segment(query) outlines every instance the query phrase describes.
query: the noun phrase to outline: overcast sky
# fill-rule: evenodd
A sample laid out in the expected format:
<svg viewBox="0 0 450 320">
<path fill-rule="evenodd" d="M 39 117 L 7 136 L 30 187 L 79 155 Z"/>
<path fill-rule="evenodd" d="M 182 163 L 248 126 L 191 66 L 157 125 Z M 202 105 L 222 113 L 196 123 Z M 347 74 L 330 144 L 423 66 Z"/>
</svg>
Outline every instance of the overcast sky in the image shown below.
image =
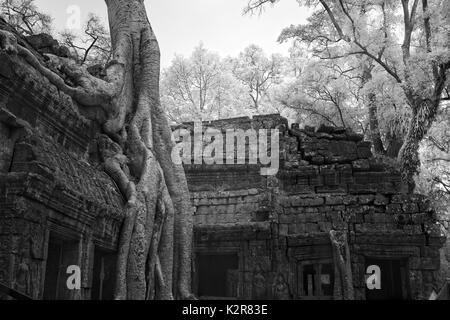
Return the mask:
<svg viewBox="0 0 450 320">
<path fill-rule="evenodd" d="M 292 24 L 304 23 L 308 15 L 307 11 L 299 6 L 295 0 L 283 0 L 273 7 L 268 7 L 262 15 L 251 16 L 242 14 L 247 0 L 145 0 L 150 20 L 159 40 L 162 53 L 162 66 L 167 68 L 176 53 L 188 56 L 196 46 L 202 41 L 206 48 L 216 52 L 223 56 L 235 55 L 252 43 L 259 45 L 268 53 L 278 53 L 287 54 L 288 44 L 281 45 L 276 41 L 282 29 Z M 106 6 L 103 0 L 35 0 L 40 9 L 54 17 L 54 24 L 55 30 L 65 29 L 69 15 L 67 11 L 70 6 L 75 5 L 79 7 L 84 21 L 89 13 L 93 12 L 101 16 L 106 20 Z"/>
</svg>

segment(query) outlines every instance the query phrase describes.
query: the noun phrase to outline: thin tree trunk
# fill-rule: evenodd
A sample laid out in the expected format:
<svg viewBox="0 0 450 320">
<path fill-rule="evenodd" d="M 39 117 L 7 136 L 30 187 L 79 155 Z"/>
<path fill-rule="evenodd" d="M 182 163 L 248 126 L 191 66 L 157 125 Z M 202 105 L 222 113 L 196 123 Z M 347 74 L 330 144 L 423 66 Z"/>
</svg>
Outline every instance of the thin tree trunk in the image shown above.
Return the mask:
<svg viewBox="0 0 450 320">
<path fill-rule="evenodd" d="M 386 143 L 387 147 L 386 152 L 386 156 L 390 158 L 397 159 L 399 155 L 401 149 L 404 143 L 402 139 L 398 137 L 396 133 L 390 132 L 389 131 L 386 135 Z"/>
<path fill-rule="evenodd" d="M 333 254 L 334 262 L 336 283 L 335 288 L 334 296 L 336 300 L 355 300 L 353 282 L 353 277 L 351 265 L 351 258 L 347 235 L 344 231 L 336 231 L 332 230 L 330 233 L 330 238 L 333 250 Z"/>
<path fill-rule="evenodd" d="M 383 143 L 380 130 L 379 128 L 378 109 L 375 93 L 369 92 L 366 97 L 368 105 L 369 120 L 370 134 L 373 145 L 374 150 L 376 154 L 381 154 L 381 155 L 386 153 Z M 362 83 L 364 87 L 368 82 L 372 80 L 372 74 L 373 66 L 370 66 L 366 63 L 363 68 L 363 78 Z"/>
<path fill-rule="evenodd" d="M 373 145 L 375 153 L 382 155 L 386 153 L 380 131 L 379 127 L 378 112 L 378 108 L 376 100 L 376 97 L 374 93 L 368 93 L 368 100 L 369 106 L 368 104 L 369 114 L 369 123 L 371 138 Z"/>
</svg>

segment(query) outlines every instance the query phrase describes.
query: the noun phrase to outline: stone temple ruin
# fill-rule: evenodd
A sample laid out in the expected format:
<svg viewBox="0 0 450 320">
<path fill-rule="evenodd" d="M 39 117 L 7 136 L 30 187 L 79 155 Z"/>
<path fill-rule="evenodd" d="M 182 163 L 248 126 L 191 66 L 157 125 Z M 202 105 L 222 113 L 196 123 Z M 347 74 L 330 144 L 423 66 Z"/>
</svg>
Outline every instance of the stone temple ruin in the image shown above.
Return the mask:
<svg viewBox="0 0 450 320">
<path fill-rule="evenodd" d="M 338 256 L 330 240 L 330 231 L 335 230 L 346 234 L 348 246 L 352 280 L 355 299 L 427 299 L 431 293 L 440 262 L 439 249 L 444 241 L 434 213 L 424 197 L 404 194 L 399 173 L 376 161 L 372 156 L 370 143 L 363 141 L 363 137 L 345 130 L 323 127 L 316 131 L 312 128 L 300 129 L 295 124 L 289 130 L 286 120 L 278 116 L 263 116 L 252 119 L 225 120 L 209 123 L 213 128 L 240 128 L 246 130 L 250 128 L 281 128 L 281 169 L 276 177 L 262 177 L 258 166 L 195 165 L 185 166 L 196 212 L 195 216 L 196 292 L 199 296 L 219 296 L 252 299 L 331 299 L 343 296 L 344 279 L 336 262 Z M 382 290 L 367 291 L 366 269 L 374 264 L 383 269 Z"/>
<path fill-rule="evenodd" d="M 405 194 L 399 173 L 374 159 L 371 152 L 371 144 L 358 135 L 343 129 L 323 127 L 301 129 L 295 124 L 289 128 L 287 120 L 277 115 L 216 121 L 204 125 L 224 130 L 232 128 L 244 129 L 280 129 L 280 170 L 276 176 L 262 176 L 258 165 L 185 165 L 195 212 L 195 234 L 193 279 L 194 293 L 200 298 L 268 299 L 427 299 L 436 288 L 440 262 L 440 251 L 445 241 L 436 216 L 425 197 Z M 89 112 L 60 92 L 21 58 L 0 53 L 0 285 L 33 299 L 112 299 L 119 232 L 122 224 L 124 200 L 113 181 L 103 172 L 96 143 L 101 127 L 90 119 Z M 66 284 L 67 268 L 73 264 L 81 269 L 81 290 L 69 290 Z M 378 266 L 381 271 L 381 290 L 369 290 L 365 281 L 368 266 Z M 32 47 L 23 40 L 23 46 Z"/>
</svg>

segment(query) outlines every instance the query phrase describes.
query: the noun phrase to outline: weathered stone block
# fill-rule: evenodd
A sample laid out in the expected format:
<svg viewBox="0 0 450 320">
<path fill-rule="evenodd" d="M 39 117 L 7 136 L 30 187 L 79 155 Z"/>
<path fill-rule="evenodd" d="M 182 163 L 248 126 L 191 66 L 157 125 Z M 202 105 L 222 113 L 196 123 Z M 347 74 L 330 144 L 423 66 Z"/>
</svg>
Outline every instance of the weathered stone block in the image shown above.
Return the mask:
<svg viewBox="0 0 450 320">
<path fill-rule="evenodd" d="M 333 194 L 331 193 L 338 194 L 347 193 L 348 190 L 346 185 L 336 185 L 334 186 L 330 186 L 316 187 L 316 192 L 319 194 Z"/>
<path fill-rule="evenodd" d="M 344 203 L 344 200 L 342 196 L 329 196 L 325 198 L 326 200 L 326 204 L 329 205 L 339 205 Z"/>
<path fill-rule="evenodd" d="M 279 218 L 279 223 L 284 224 L 290 224 L 294 222 L 295 220 L 295 216 L 289 215 L 280 215 Z"/>
<path fill-rule="evenodd" d="M 295 224 L 296 223 L 298 224 L 302 224 L 306 223 L 307 219 L 307 218 L 306 214 L 298 214 L 300 215 L 296 215 L 293 220 Z"/>
<path fill-rule="evenodd" d="M 287 235 L 289 234 L 288 229 L 289 231 L 288 224 L 279 224 L 279 234 L 282 235 Z"/>
<path fill-rule="evenodd" d="M 358 203 L 359 203 L 363 205 L 372 204 L 374 201 L 375 197 L 372 195 L 361 195 L 363 196 L 358 196 Z"/>
<path fill-rule="evenodd" d="M 319 211 L 318 207 L 306 207 L 305 209 L 305 213 L 308 214 L 308 213 L 311 214 L 311 213 L 315 214 L 319 213 Z"/>
<path fill-rule="evenodd" d="M 310 158 L 310 163 L 316 165 L 323 165 L 325 162 L 325 157 L 320 155 L 315 155 Z"/>
<path fill-rule="evenodd" d="M 339 184 L 339 174 L 335 167 L 333 166 L 321 166 L 320 169 L 320 173 L 322 176 L 322 180 L 325 186 L 335 186 Z"/>
<path fill-rule="evenodd" d="M 322 232 L 329 233 L 333 228 L 333 226 L 331 222 L 319 222 L 319 230 Z"/>
<path fill-rule="evenodd" d="M 231 215 L 237 214 L 236 213 L 236 205 L 228 205 L 227 207 L 226 214 Z"/>
<path fill-rule="evenodd" d="M 362 160 L 357 160 L 352 162 L 352 166 L 354 171 L 369 171 L 370 169 L 370 164 L 368 160 L 360 159 Z"/>
<path fill-rule="evenodd" d="M 435 270 L 439 270 L 440 264 L 440 259 L 438 258 L 421 258 L 421 262 L 420 267 L 422 270 L 429 270 L 433 271 Z"/>
<path fill-rule="evenodd" d="M 345 205 L 353 205 L 358 203 L 358 198 L 355 196 L 344 196 L 343 199 Z"/>
<path fill-rule="evenodd" d="M 404 204 L 403 203 L 402 208 L 405 213 L 413 214 L 411 213 L 417 213 L 419 212 L 419 208 L 417 204 L 418 203 L 406 203 L 408 204 Z"/>
<path fill-rule="evenodd" d="M 373 157 L 372 151 L 371 148 L 371 143 L 369 142 L 362 142 L 357 145 L 357 150 L 358 158 L 364 159 L 368 159 L 372 157 Z"/>
<path fill-rule="evenodd" d="M 386 197 L 380 194 L 377 194 L 374 200 L 374 204 L 378 206 L 388 205 L 387 204 L 389 203 L 389 199 Z"/>
<path fill-rule="evenodd" d="M 386 213 L 389 214 L 399 214 L 403 213 L 403 212 L 402 208 L 400 204 L 391 204 L 386 206 Z"/>
<path fill-rule="evenodd" d="M 288 234 L 292 235 L 293 234 L 297 234 L 297 225 L 295 224 L 289 224 L 288 227 Z"/>
<path fill-rule="evenodd" d="M 199 206 L 196 211 L 196 215 L 207 215 L 209 212 L 209 207 L 205 206 Z"/>
<path fill-rule="evenodd" d="M 325 199 L 322 197 L 306 198 L 300 197 L 296 197 L 291 200 L 291 202 L 292 206 L 297 207 L 310 207 L 321 206 L 325 204 Z"/>
<path fill-rule="evenodd" d="M 306 227 L 306 233 L 310 234 L 315 233 L 319 233 L 320 231 L 319 224 L 315 223 L 307 223 L 305 227 Z"/>
</svg>

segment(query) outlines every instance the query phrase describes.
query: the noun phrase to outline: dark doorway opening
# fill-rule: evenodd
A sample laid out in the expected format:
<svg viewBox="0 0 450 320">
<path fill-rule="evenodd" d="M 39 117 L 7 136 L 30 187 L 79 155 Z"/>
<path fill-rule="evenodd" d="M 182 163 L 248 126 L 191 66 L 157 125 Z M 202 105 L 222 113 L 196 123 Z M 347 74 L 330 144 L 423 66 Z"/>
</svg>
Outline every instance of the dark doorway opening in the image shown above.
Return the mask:
<svg viewBox="0 0 450 320">
<path fill-rule="evenodd" d="M 366 260 L 366 271 L 369 266 L 379 266 L 381 273 L 381 290 L 376 289 L 372 290 L 366 289 L 366 300 L 406 300 L 410 299 L 409 290 L 409 283 L 407 275 L 407 260 L 370 259 L 370 258 Z"/>
<path fill-rule="evenodd" d="M 71 299 L 71 292 L 67 287 L 66 281 L 68 276 L 67 272 L 67 268 L 72 265 L 78 265 L 78 242 L 73 240 L 64 240 L 51 235 L 49 240 L 45 276 L 44 291 L 43 296 L 44 300 L 67 300 Z"/>
<path fill-rule="evenodd" d="M 236 289 L 236 285 L 232 280 L 236 281 L 236 275 L 238 268 L 238 263 L 239 259 L 237 254 L 198 254 L 197 259 L 198 285 L 198 297 L 221 298 L 236 298 L 237 292 L 232 288 Z"/>
<path fill-rule="evenodd" d="M 96 248 L 94 254 L 94 261 L 93 278 L 92 291 L 91 300 L 113 300 L 114 298 L 115 279 L 116 261 L 116 256 L 108 252 Z"/>
</svg>

